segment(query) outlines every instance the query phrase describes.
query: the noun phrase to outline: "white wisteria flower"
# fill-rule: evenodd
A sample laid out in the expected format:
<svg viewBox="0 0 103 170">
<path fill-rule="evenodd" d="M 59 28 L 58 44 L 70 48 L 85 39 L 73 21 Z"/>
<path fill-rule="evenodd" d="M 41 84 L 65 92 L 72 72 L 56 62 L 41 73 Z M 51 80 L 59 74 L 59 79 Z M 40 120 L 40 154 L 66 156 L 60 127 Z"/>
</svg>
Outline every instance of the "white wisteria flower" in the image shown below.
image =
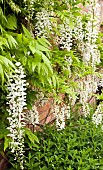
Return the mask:
<svg viewBox="0 0 103 170">
<path fill-rule="evenodd" d="M 69 25 L 69 20 L 67 20 L 62 24 L 60 26 L 60 42 L 59 42 L 61 46 L 61 49 L 67 49 L 69 52 L 71 50 L 72 44 L 72 30 L 70 26 Z"/>
<path fill-rule="evenodd" d="M 97 126 L 102 123 L 102 119 L 103 115 L 101 113 L 97 114 L 95 114 L 97 113 L 93 114 L 92 119 L 92 121 L 95 125 L 96 123 L 96 127 Z"/>
<path fill-rule="evenodd" d="M 46 38 L 48 37 L 48 31 L 52 30 L 52 25 L 50 19 L 50 11 L 49 13 L 46 9 L 42 8 L 40 12 L 37 12 L 36 17 L 37 22 L 35 26 L 35 30 L 37 30 L 35 32 L 37 36 L 42 36 Z"/>
<path fill-rule="evenodd" d="M 54 112 L 53 113 L 56 119 L 56 126 L 57 130 L 60 130 L 65 129 L 65 121 L 66 119 L 70 119 L 70 113 L 71 115 L 70 111 L 71 113 L 70 108 L 70 106 L 69 105 L 65 105 L 65 103 L 63 106 L 59 105 L 56 104 L 53 110 Z"/>
<path fill-rule="evenodd" d="M 33 19 L 34 11 L 34 0 L 23 0 L 25 5 L 24 9 L 28 11 L 30 13 L 27 15 L 28 16 L 24 18 L 27 20 L 29 20 L 27 19 L 32 20 Z"/>
<path fill-rule="evenodd" d="M 8 103 L 7 101 L 7 103 L 9 106 L 8 110 L 9 116 L 7 119 L 9 120 L 9 125 L 8 129 L 10 132 L 11 133 L 7 136 L 10 136 L 12 140 L 10 143 L 11 152 L 14 153 L 15 157 L 15 161 L 16 159 L 19 164 L 20 164 L 20 168 L 23 169 L 23 163 L 24 145 L 24 132 L 23 128 L 25 125 L 25 114 L 22 110 L 26 108 L 26 80 L 24 80 L 25 76 L 23 67 L 22 67 L 20 62 L 18 62 L 15 64 L 17 68 L 16 68 L 15 72 L 12 76 L 8 81 L 7 87 L 9 92 L 7 96 Z"/>
<path fill-rule="evenodd" d="M 95 125 L 96 123 L 96 127 L 97 126 L 102 123 L 103 115 L 103 102 L 101 102 L 98 106 L 95 112 L 92 117 L 92 121 Z"/>
<path fill-rule="evenodd" d="M 34 104 L 31 110 L 27 112 L 26 117 L 26 123 L 34 125 L 36 128 L 36 124 L 40 123 L 39 122 L 39 114 L 36 106 Z"/>
</svg>

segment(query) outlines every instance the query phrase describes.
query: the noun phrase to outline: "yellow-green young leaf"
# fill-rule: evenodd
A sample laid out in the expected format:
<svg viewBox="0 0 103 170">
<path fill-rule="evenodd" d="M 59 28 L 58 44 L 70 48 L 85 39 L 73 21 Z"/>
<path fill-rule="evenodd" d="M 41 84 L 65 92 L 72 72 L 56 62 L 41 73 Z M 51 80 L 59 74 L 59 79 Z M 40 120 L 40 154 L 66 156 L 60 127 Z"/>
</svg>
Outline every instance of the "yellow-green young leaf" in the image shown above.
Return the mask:
<svg viewBox="0 0 103 170">
<path fill-rule="evenodd" d="M 37 67 L 38 65 L 38 73 L 40 76 L 41 68 L 42 64 L 40 63 L 38 63 Z"/>
<path fill-rule="evenodd" d="M 11 138 L 5 137 L 4 140 L 4 152 L 9 146 L 9 144 L 11 140 L 9 139 Z"/>
<path fill-rule="evenodd" d="M 18 34 L 17 37 L 17 41 L 18 43 L 22 43 L 23 39 L 23 37 L 22 33 L 20 34 Z"/>
<path fill-rule="evenodd" d="M 0 0 L 1 3 L 3 3 L 3 0 Z"/>
<path fill-rule="evenodd" d="M 48 41 L 43 37 L 39 38 L 37 38 L 37 41 L 43 46 L 47 48 L 48 48 L 52 45 L 48 42 L 50 41 Z"/>
<path fill-rule="evenodd" d="M 4 14 L 3 15 L 3 10 L 0 6 L 0 21 L 3 21 L 4 23 L 8 21 L 7 20 Z"/>
<path fill-rule="evenodd" d="M 23 45 L 27 46 L 29 43 L 29 39 L 25 36 L 23 34 Z"/>
<path fill-rule="evenodd" d="M 31 129 L 25 128 L 25 133 L 28 137 L 31 142 L 34 143 L 34 141 L 38 143 L 39 143 L 39 141 L 36 135 L 32 134 L 34 133 L 30 130 Z"/>
<path fill-rule="evenodd" d="M 36 43 L 36 49 L 42 51 L 46 51 L 44 52 L 49 51 L 51 51 L 49 49 L 41 45 L 37 42 Z"/>
<path fill-rule="evenodd" d="M 36 67 L 38 63 L 32 62 L 32 72 L 34 72 Z"/>
<path fill-rule="evenodd" d="M 55 89 L 57 86 L 57 80 L 55 76 L 53 74 L 52 79 L 54 87 Z"/>
<path fill-rule="evenodd" d="M 23 26 L 25 25 L 22 25 L 23 30 L 26 37 L 31 38 L 32 38 L 32 36 L 30 32 Z"/>
<path fill-rule="evenodd" d="M 2 65 L 0 63 L 0 75 L 2 82 L 2 86 L 4 82 L 4 73 Z"/>
<path fill-rule="evenodd" d="M 50 77 L 48 77 L 47 80 L 49 83 L 51 87 L 52 85 L 52 81 Z"/>
<path fill-rule="evenodd" d="M 0 75 L 2 82 L 2 86 L 4 82 L 4 73 L 7 78 L 8 74 L 8 72 L 9 74 L 11 69 L 13 72 L 13 68 L 15 68 L 14 64 L 8 59 L 5 57 L 1 55 L 0 56 Z"/>
<path fill-rule="evenodd" d="M 53 71 L 49 60 L 42 52 L 42 58 L 44 62 L 49 69 L 52 74 L 53 72 Z"/>
<path fill-rule="evenodd" d="M 0 38 L 0 49 L 1 47 L 1 46 L 5 46 L 5 47 L 9 48 L 9 45 L 6 38 L 3 38 L 1 35 Z"/>
<path fill-rule="evenodd" d="M 3 33 L 5 31 L 1 24 L 0 25 L 0 32 Z"/>
<path fill-rule="evenodd" d="M 44 88 L 45 77 L 40 74 L 39 77 L 40 80 Z"/>
<path fill-rule="evenodd" d="M 15 49 L 17 45 L 17 41 L 10 35 L 9 34 L 5 34 L 6 37 L 8 41 L 8 43 L 10 47 L 10 48 L 15 47 Z"/>
<path fill-rule="evenodd" d="M 70 20 L 69 22 L 69 26 L 71 27 L 72 30 L 74 28 L 74 24 L 72 20 Z"/>
<path fill-rule="evenodd" d="M 53 83 L 54 87 L 54 88 L 58 89 L 59 87 L 59 81 L 57 75 L 53 75 L 52 78 Z"/>
<path fill-rule="evenodd" d="M 42 75 L 47 76 L 48 76 L 48 71 L 49 71 L 47 67 L 44 63 L 41 63 L 41 69 Z"/>
<path fill-rule="evenodd" d="M 39 58 L 42 57 L 42 52 L 41 51 L 36 49 L 35 55 L 39 57 Z"/>
<path fill-rule="evenodd" d="M 34 54 L 36 51 L 36 47 L 35 49 L 36 45 L 36 44 L 34 40 L 33 40 L 29 43 L 29 47 L 32 53 Z"/>
<path fill-rule="evenodd" d="M 0 55 L 0 62 L 2 62 L 2 63 L 6 68 L 6 69 L 10 70 L 8 69 L 14 68 L 15 68 L 14 64 L 7 58 L 3 56 Z M 10 68 L 10 67 L 11 67 L 12 68 Z"/>
<path fill-rule="evenodd" d="M 7 18 L 6 28 L 13 30 L 15 30 L 17 27 L 17 20 L 15 16 L 16 15 L 9 15 Z"/>
</svg>

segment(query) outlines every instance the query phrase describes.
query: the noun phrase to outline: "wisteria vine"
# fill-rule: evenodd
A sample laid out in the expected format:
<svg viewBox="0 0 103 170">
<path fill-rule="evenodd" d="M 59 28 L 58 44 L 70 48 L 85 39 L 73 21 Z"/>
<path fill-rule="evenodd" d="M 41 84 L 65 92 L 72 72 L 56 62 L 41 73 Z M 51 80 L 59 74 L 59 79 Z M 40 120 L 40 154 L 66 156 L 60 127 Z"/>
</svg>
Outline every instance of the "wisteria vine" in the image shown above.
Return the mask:
<svg viewBox="0 0 103 170">
<path fill-rule="evenodd" d="M 85 65 L 90 66 L 92 69 L 93 74 L 90 74 L 80 79 L 78 79 L 78 87 L 76 90 L 77 94 L 80 94 L 80 98 L 79 102 L 81 103 L 82 107 L 82 113 L 86 116 L 90 113 L 90 109 L 88 103 L 88 99 L 93 95 L 91 94 L 95 93 L 98 86 L 98 83 L 100 79 L 99 77 L 95 75 L 96 67 L 96 65 L 100 63 L 100 53 L 96 44 L 96 43 L 98 36 L 99 28 L 100 12 L 100 8 L 99 4 L 97 0 L 92 0 L 84 7 L 88 10 L 84 11 L 84 15 L 88 16 L 85 22 L 83 20 L 83 15 L 77 16 L 77 19 L 75 21 L 74 27 L 70 27 L 70 21 L 67 17 L 60 23 L 59 24 L 59 37 L 57 34 L 57 45 L 60 45 L 60 48 L 69 51 L 71 50 L 73 45 L 73 41 L 76 40 L 78 50 L 81 52 L 82 60 L 83 61 Z M 50 36 L 48 31 L 52 30 L 53 31 L 52 27 L 53 25 L 52 20 L 50 20 L 50 12 L 46 11 L 43 7 L 42 11 L 37 13 L 36 20 L 37 18 L 36 28 L 37 32 L 37 36 L 43 36 L 47 38 Z M 62 112 L 60 110 L 59 113 L 57 108 L 54 112 L 54 115 L 57 109 L 56 119 L 57 118 L 58 120 L 58 116 L 60 116 L 59 120 L 64 119 L 64 112 L 60 113 Z M 68 7 L 68 11 L 72 18 L 73 18 L 73 16 L 71 12 L 70 14 L 70 9 L 67 2 L 66 2 Z M 71 71 L 69 66 L 69 68 L 68 67 L 70 73 Z M 58 124 L 57 122 L 57 126 L 58 128 Z M 62 126 L 64 126 L 62 122 Z M 66 60 L 68 60 L 67 57 Z"/>
<path fill-rule="evenodd" d="M 85 23 L 84 25 L 82 16 L 77 16 L 77 22 L 75 22 L 74 27 L 69 26 L 70 20 L 66 19 L 60 23 L 58 30 L 60 34 L 56 35 L 57 40 L 56 44 L 59 45 L 61 50 L 67 50 L 69 53 L 72 48 L 74 39 L 76 39 L 77 47 L 80 52 L 82 59 L 86 66 L 91 66 L 93 70 L 93 74 L 83 77 L 77 81 L 78 86 L 75 92 L 80 95 L 79 101 L 82 106 L 82 112 L 86 117 L 90 113 L 90 109 L 87 102 L 93 93 L 95 93 L 98 85 L 99 78 L 94 73 L 96 69 L 96 64 L 100 64 L 100 54 L 97 47 L 96 42 L 98 35 L 98 24 L 97 20 L 98 20 L 96 13 L 98 6 L 97 0 L 92 0 L 89 5 L 88 15 L 89 19 Z M 8 136 L 13 140 L 10 143 L 11 152 L 15 155 L 15 159 L 19 163 L 22 170 L 24 169 L 23 163 L 24 153 L 24 126 L 28 123 L 35 125 L 39 122 L 39 114 L 35 105 L 33 106 L 31 111 L 28 111 L 27 118 L 25 114 L 24 109 L 26 109 L 26 76 L 22 67 L 21 63 L 17 62 L 16 64 L 16 69 L 12 76 L 9 80 L 7 85 L 8 91 L 7 99 L 8 101 L 8 109 L 9 117 L 8 115 L 9 125 L 8 129 L 10 132 Z M 54 33 L 53 32 L 54 23 L 51 17 L 51 12 L 42 7 L 41 11 L 37 12 L 35 20 L 37 20 L 35 27 L 35 32 L 36 36 L 40 37 L 42 36 L 46 38 L 50 37 L 50 32 Z M 56 104 L 52 111 L 56 118 L 56 125 L 58 130 L 61 130 L 65 128 L 65 119 L 70 118 L 71 110 L 70 105 L 74 106 L 76 100 L 76 96 L 75 99 L 71 96 L 69 96 L 70 103 L 61 105 Z M 103 105 L 101 102 L 92 117 L 92 121 L 98 126 L 102 121 L 102 115 L 103 111 L 102 110 Z M 64 58 L 69 64 L 68 70 L 71 74 L 69 75 L 72 76 L 72 71 L 69 69 L 72 64 L 72 57 L 69 56 L 68 58 L 64 56 Z M 34 14 L 33 4 L 32 0 L 29 5 L 30 5 L 30 14 L 29 19 L 33 19 L 32 18 Z M 25 9 L 27 9 L 27 1 L 25 0 Z M 53 12 L 52 15 L 56 15 Z"/>
<path fill-rule="evenodd" d="M 9 107 L 8 109 L 9 117 L 8 115 L 9 125 L 8 129 L 10 132 L 8 135 L 11 139 L 10 145 L 11 151 L 15 156 L 15 160 L 20 164 L 20 168 L 23 169 L 24 169 L 23 165 L 24 149 L 24 135 L 25 117 L 25 112 L 22 110 L 26 109 L 26 82 L 25 78 L 26 76 L 24 72 L 23 68 L 20 62 L 18 62 L 15 64 L 17 68 L 16 68 L 15 72 L 9 80 L 7 85 L 8 91 L 9 92 L 7 96 L 8 102 L 9 103 L 7 103 Z"/>
</svg>

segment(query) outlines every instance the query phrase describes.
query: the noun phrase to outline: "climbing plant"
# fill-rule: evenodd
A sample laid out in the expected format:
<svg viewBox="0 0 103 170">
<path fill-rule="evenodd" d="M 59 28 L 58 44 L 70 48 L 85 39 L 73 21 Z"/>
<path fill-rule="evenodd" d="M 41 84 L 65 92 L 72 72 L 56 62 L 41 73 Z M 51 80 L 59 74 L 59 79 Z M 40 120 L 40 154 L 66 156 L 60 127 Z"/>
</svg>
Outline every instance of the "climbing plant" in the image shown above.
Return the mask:
<svg viewBox="0 0 103 170">
<path fill-rule="evenodd" d="M 38 142 L 36 136 L 26 129 L 24 128 L 26 125 L 26 113 L 29 112 L 29 118 L 37 121 L 29 121 L 34 123 L 39 122 L 38 117 L 38 112 L 36 107 L 36 103 L 41 98 L 45 98 L 54 97 L 54 107 L 52 111 L 56 118 L 56 124 L 57 130 L 64 129 L 65 127 L 65 118 L 70 118 L 71 110 L 75 110 L 75 106 L 80 106 L 78 111 L 86 117 L 90 112 L 90 107 L 88 103 L 89 98 L 96 92 L 99 83 L 102 83 L 103 74 L 97 71 L 102 60 L 101 59 L 100 51 L 102 51 L 102 47 L 99 43 L 98 33 L 99 31 L 99 16 L 97 12 L 99 7 L 96 0 L 88 1 L 72 0 L 59 0 L 53 1 L 31 0 L 25 0 L 21 1 L 11 0 L 1 0 L 0 15 L 1 22 L 0 27 L 0 76 L 1 82 L 0 86 L 2 95 L 0 101 L 3 105 L 2 109 L 2 113 L 6 119 L 4 129 L 7 128 L 6 133 L 1 135 L 1 138 L 5 139 L 4 144 L 4 152 L 10 145 L 11 151 L 18 163 L 15 168 L 24 169 L 24 153 L 25 147 L 24 142 L 25 132 L 29 139 Z M 92 118 L 92 119 L 96 124 L 98 126 L 102 119 L 102 104 L 101 102 Z M 64 101 L 58 98 L 59 94 L 60 93 L 64 94 Z M 29 135 L 33 134 L 32 139 Z M 99 124 L 97 121 L 99 115 Z M 31 109 L 31 112 L 26 110 Z"/>
</svg>

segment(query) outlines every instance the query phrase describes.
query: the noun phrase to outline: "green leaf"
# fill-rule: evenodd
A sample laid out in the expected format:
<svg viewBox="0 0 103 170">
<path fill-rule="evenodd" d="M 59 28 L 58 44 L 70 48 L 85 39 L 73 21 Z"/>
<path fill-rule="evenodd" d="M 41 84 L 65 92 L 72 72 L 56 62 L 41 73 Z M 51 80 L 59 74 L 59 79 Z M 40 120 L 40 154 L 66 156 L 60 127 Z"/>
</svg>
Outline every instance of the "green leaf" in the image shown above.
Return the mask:
<svg viewBox="0 0 103 170">
<path fill-rule="evenodd" d="M 3 3 L 3 0 L 0 0 L 1 3 Z"/>
<path fill-rule="evenodd" d="M 9 146 L 9 142 L 10 144 L 11 139 L 7 137 L 5 137 L 4 140 L 4 152 Z"/>
<path fill-rule="evenodd" d="M 25 133 L 28 137 L 31 142 L 34 143 L 34 141 L 38 143 L 39 143 L 39 141 L 36 135 L 32 134 L 34 133 L 30 130 L 31 129 L 25 128 Z"/>
<path fill-rule="evenodd" d="M 51 87 L 52 85 L 52 81 L 50 77 L 49 76 L 47 80 L 49 83 Z"/>
<path fill-rule="evenodd" d="M 56 88 L 56 80 L 55 76 L 52 76 L 52 77 L 54 88 Z"/>
<path fill-rule="evenodd" d="M 53 73 L 51 65 L 49 60 L 42 52 L 42 58 L 44 62 L 51 72 L 52 73 Z"/>
<path fill-rule="evenodd" d="M 50 47 L 51 45 L 48 40 L 47 40 L 43 37 L 39 38 L 37 38 L 37 40 L 41 45 L 46 47 L 47 49 L 49 45 Z"/>
<path fill-rule="evenodd" d="M 36 47 L 35 49 L 36 45 L 36 44 L 34 40 L 33 40 L 29 43 L 29 47 L 32 53 L 34 54 L 36 51 Z"/>
<path fill-rule="evenodd" d="M 53 75 L 52 78 L 53 83 L 54 87 L 54 88 L 58 88 L 59 87 L 59 83 L 58 79 L 56 75 Z"/>
<path fill-rule="evenodd" d="M 71 19 L 69 22 L 69 26 L 73 29 L 74 27 L 74 23 Z"/>
<path fill-rule="evenodd" d="M 6 48 L 9 48 L 9 43 L 8 45 L 7 39 L 0 36 L 0 47 L 1 49 L 3 45 L 3 49 L 5 45 Z"/>
<path fill-rule="evenodd" d="M 23 30 L 26 37 L 31 38 L 32 38 L 32 36 L 30 32 L 23 26 L 25 25 L 22 25 Z"/>
<path fill-rule="evenodd" d="M 17 42 L 22 43 L 23 39 L 23 34 L 21 33 L 22 34 L 18 34 L 17 37 Z"/>
<path fill-rule="evenodd" d="M 32 72 L 34 72 L 36 67 L 38 64 L 34 62 L 32 62 Z"/>
<path fill-rule="evenodd" d="M 15 15 L 9 15 L 7 19 L 6 28 L 13 30 L 15 30 L 17 27 L 17 21 Z"/>
<path fill-rule="evenodd" d="M 44 52 L 49 51 L 51 51 L 49 49 L 41 45 L 37 42 L 36 43 L 36 49 L 42 51 L 46 51 Z"/>
<path fill-rule="evenodd" d="M 0 61 L 4 66 L 5 64 L 5 66 L 9 71 L 10 67 L 15 68 L 14 64 L 7 58 L 1 55 L 0 56 Z"/>
<path fill-rule="evenodd" d="M 14 64 L 7 58 L 1 55 L 0 56 L 0 73 L 2 82 L 2 86 L 4 82 L 4 74 L 7 78 L 8 76 L 8 72 L 9 74 L 11 69 L 12 71 L 14 67 L 15 68 Z"/>
<path fill-rule="evenodd" d="M 0 139 L 1 139 L 5 138 L 8 134 L 10 132 L 6 129 L 2 128 L 0 128 Z"/>
<path fill-rule="evenodd" d="M 0 73 L 2 82 L 2 86 L 4 82 L 4 73 L 2 65 L 0 63 Z"/>
<path fill-rule="evenodd" d="M 40 63 L 38 63 L 37 67 L 38 65 L 38 74 L 40 75 L 41 68 L 42 64 Z"/>
<path fill-rule="evenodd" d="M 14 37 L 8 34 L 5 34 L 6 37 L 8 41 L 8 43 L 10 47 L 10 48 L 15 47 L 15 49 L 17 45 L 17 41 L 13 38 Z"/>
</svg>

